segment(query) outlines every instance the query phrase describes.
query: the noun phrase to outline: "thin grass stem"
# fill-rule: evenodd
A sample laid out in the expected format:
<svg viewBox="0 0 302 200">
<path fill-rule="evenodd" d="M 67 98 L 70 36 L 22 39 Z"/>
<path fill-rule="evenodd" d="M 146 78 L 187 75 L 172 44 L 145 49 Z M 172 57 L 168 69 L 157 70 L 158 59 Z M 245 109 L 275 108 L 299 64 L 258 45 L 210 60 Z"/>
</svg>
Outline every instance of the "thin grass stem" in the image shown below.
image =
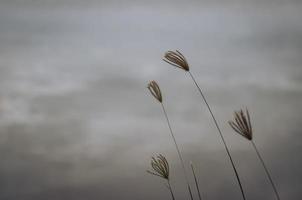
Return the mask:
<svg viewBox="0 0 302 200">
<path fill-rule="evenodd" d="M 190 163 L 192 171 L 194 178 L 195 184 L 197 189 L 199 200 L 202 200 L 201 196 L 201 192 L 200 191 L 198 182 L 195 172 L 194 167 L 192 162 Z"/>
<path fill-rule="evenodd" d="M 168 186 L 171 196 L 172 200 L 175 200 L 175 197 L 170 183 L 170 180 L 166 181 L 168 182 Z"/>
<path fill-rule="evenodd" d="M 261 156 L 254 142 L 253 141 L 252 139 L 251 142 L 256 152 L 258 157 L 261 162 L 262 166 L 263 164 L 263 168 L 264 168 L 270 182 L 272 186 L 276 196 L 278 200 L 280 200 L 280 196 L 279 195 L 276 187 L 270 175 L 269 171 L 264 162 L 264 161 Z"/>
<path fill-rule="evenodd" d="M 183 171 L 186 181 L 187 185 L 191 200 L 193 200 L 193 197 L 191 187 L 190 187 L 186 171 L 183 159 L 179 148 L 174 135 L 173 132 L 166 110 L 162 102 L 161 104 L 162 108 L 168 125 L 170 132 L 172 138 L 174 142 L 178 155 L 179 159 L 180 159 Z"/>
<path fill-rule="evenodd" d="M 211 115 L 215 125 L 218 131 L 224 145 L 226 151 L 231 163 L 237 179 L 240 189 L 243 199 L 246 200 L 246 198 L 243 189 L 238 173 L 231 155 L 226 143 L 226 142 L 223 136 L 216 119 L 205 97 L 201 89 L 197 83 L 194 77 L 190 71 L 188 71 L 188 72 L 190 76 L 197 88 L 208 109 Z"/>
</svg>

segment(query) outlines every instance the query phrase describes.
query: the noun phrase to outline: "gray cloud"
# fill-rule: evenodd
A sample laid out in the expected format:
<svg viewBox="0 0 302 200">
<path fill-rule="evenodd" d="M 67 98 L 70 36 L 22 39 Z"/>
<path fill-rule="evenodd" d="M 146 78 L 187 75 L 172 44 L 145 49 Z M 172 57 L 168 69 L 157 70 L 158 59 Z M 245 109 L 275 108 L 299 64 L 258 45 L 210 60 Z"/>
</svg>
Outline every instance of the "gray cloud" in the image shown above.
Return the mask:
<svg viewBox="0 0 302 200">
<path fill-rule="evenodd" d="M 298 154 L 301 150 L 301 137 L 300 130 L 302 105 L 301 36 L 301 3 L 294 1 L 194 1 L 188 2 L 172 1 L 53 1 L 47 0 L 39 1 L 12 0 L 0 2 L 0 152 L 2 163 L 0 167 L 0 200 L 19 199 L 167 199 L 169 194 L 160 180 L 144 173 L 149 166 L 150 157 L 156 153 L 164 153 L 171 163 L 172 182 L 179 199 L 186 199 L 187 195 L 180 167 L 159 105 L 148 93 L 146 85 L 149 80 L 155 79 L 160 83 L 166 107 L 186 162 L 193 161 L 197 168 L 202 190 L 207 199 L 240 199 L 240 194 L 230 165 L 220 140 L 206 109 L 188 76 L 182 71 L 174 69 L 161 61 L 164 50 L 179 49 L 185 54 L 217 117 L 235 160 L 247 195 L 251 199 L 275 199 L 272 189 L 256 156 L 248 142 L 234 134 L 226 122 L 232 115 L 233 110 L 246 106 L 251 110 L 256 142 L 271 172 L 283 199 L 299 200 L 301 195 L 301 159 Z"/>
</svg>

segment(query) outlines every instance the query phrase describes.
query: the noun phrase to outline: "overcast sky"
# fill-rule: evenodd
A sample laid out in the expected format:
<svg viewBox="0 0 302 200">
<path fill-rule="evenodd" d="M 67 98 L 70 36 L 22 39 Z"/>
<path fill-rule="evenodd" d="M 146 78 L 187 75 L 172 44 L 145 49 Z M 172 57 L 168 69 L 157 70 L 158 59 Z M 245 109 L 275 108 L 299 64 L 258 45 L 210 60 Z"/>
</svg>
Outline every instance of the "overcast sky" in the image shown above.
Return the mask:
<svg viewBox="0 0 302 200">
<path fill-rule="evenodd" d="M 179 162 L 160 106 L 148 92 L 146 86 L 149 80 L 156 80 L 162 89 L 164 102 L 178 142 L 189 171 L 189 160 L 195 164 L 202 192 L 207 200 L 241 199 L 240 192 L 229 161 L 221 141 L 208 112 L 190 78 L 185 72 L 172 67 L 161 60 L 165 51 L 178 49 L 186 56 L 191 69 L 213 109 L 234 159 L 248 200 L 276 200 L 274 193 L 250 143 L 233 132 L 226 122 L 232 118 L 233 110 L 249 107 L 254 133 L 254 140 L 268 166 L 282 200 L 300 200 L 302 195 L 302 133 L 301 129 L 302 119 L 302 4 L 298 1 L 281 0 L 173 1 L 164 0 L 158 1 L 52 0 L 0 0 L 0 200 L 67 200 L 127 200 L 165 200 L 170 198 L 163 181 L 146 173 L 150 166 L 150 157 L 158 153 L 164 154 L 170 163 L 172 184 L 177 199 L 189 199 Z"/>
</svg>

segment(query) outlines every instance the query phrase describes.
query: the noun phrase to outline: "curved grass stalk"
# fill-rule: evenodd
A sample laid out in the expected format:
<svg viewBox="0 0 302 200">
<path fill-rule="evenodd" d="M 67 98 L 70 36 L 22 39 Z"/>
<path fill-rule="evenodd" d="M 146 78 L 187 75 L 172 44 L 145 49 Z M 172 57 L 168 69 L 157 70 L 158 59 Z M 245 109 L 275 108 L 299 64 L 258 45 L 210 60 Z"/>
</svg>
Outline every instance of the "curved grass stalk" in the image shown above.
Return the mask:
<svg viewBox="0 0 302 200">
<path fill-rule="evenodd" d="M 228 122 L 230 126 L 231 126 L 233 130 L 248 140 L 251 141 L 253 147 L 262 165 L 271 184 L 277 199 L 280 200 L 280 197 L 276 187 L 273 181 L 268 169 L 265 164 L 264 160 L 263 160 L 261 155 L 253 140 L 253 132 L 251 124 L 250 117 L 248 110 L 247 108 L 246 110 L 246 114 L 244 113 L 242 109 L 239 111 L 235 111 L 234 114 L 234 121 L 230 121 Z"/>
<path fill-rule="evenodd" d="M 194 77 L 190 71 L 188 72 L 194 83 L 198 89 L 198 90 L 206 105 L 210 113 L 216 127 L 218 131 L 225 148 L 226 151 L 230 161 L 235 174 L 236 178 L 238 182 L 243 199 L 246 200 L 246 199 L 243 188 L 241 181 L 239 177 L 239 175 L 235 166 L 235 164 L 233 160 L 228 147 L 225 140 L 220 128 L 214 115 L 203 93 L 201 89 L 197 83 Z"/>
<path fill-rule="evenodd" d="M 261 156 L 254 142 L 252 140 L 251 142 L 261 163 L 264 169 L 271 184 L 276 196 L 278 200 L 280 200 L 280 197 L 276 187 L 273 181 L 268 169 L 265 164 L 264 161 Z"/>
<path fill-rule="evenodd" d="M 173 191 L 171 187 L 170 180 L 167 181 L 169 190 L 172 198 L 172 200 L 175 200 L 175 197 Z"/>
<path fill-rule="evenodd" d="M 187 185 L 187 186 L 191 200 L 193 200 L 192 190 L 191 189 L 186 171 L 183 158 L 182 157 L 181 152 L 176 141 L 168 116 L 165 108 L 162 102 L 163 101 L 161 92 L 160 88 L 156 82 L 155 81 L 151 81 L 148 85 L 148 88 L 153 96 L 156 98 L 161 105 L 163 112 L 169 128 L 170 134 L 172 138 L 177 151 L 178 156 L 180 160 L 183 171 Z"/>
<path fill-rule="evenodd" d="M 197 189 L 199 200 L 202 200 L 201 195 L 201 193 L 199 187 L 198 181 L 196 176 L 194 167 L 192 161 L 190 163 L 192 172 L 194 177 L 195 185 Z"/>
<path fill-rule="evenodd" d="M 177 68 L 183 69 L 184 71 L 188 72 L 190 76 L 197 88 L 210 113 L 216 127 L 223 143 L 228 156 L 235 174 L 242 196 L 243 199 L 246 200 L 246 198 L 244 192 L 238 173 L 231 155 L 223 135 L 220 129 L 216 119 L 204 95 L 201 89 L 197 83 L 189 68 L 189 65 L 186 59 L 180 52 L 176 50 L 176 52 L 170 51 L 166 52 L 163 60 L 169 64 Z"/>
<path fill-rule="evenodd" d="M 178 155 L 179 159 L 180 159 L 183 171 L 186 181 L 187 185 L 191 200 L 193 200 L 193 197 L 191 187 L 190 187 L 188 178 L 185 167 L 183 159 L 179 148 L 172 130 L 170 122 L 165 108 L 162 102 L 161 104 L 162 108 L 168 125 L 170 132 L 172 138 L 174 142 Z"/>
<path fill-rule="evenodd" d="M 160 177 L 166 180 L 167 182 L 167 188 L 169 189 L 171 196 L 172 200 L 175 200 L 175 198 L 170 182 L 170 175 L 169 164 L 167 160 L 163 155 L 159 154 L 156 158 L 154 157 L 152 157 L 151 162 L 152 171 L 150 170 L 148 170 L 146 171 L 152 175 Z"/>
</svg>

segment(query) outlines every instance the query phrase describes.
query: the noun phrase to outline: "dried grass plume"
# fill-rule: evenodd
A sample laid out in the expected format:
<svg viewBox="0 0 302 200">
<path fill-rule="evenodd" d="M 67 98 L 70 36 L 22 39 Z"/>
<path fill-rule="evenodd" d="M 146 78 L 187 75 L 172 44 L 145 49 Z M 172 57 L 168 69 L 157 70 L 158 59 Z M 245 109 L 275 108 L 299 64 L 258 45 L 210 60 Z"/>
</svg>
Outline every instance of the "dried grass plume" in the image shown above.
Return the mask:
<svg viewBox="0 0 302 200">
<path fill-rule="evenodd" d="M 165 157 L 161 154 L 159 154 L 156 158 L 152 156 L 151 163 L 152 170 L 147 170 L 147 172 L 153 175 L 158 176 L 164 179 L 169 180 L 169 166 L 168 162 Z"/>
<path fill-rule="evenodd" d="M 152 95 L 161 103 L 162 103 L 162 96 L 161 91 L 157 83 L 153 80 L 154 81 L 150 81 L 147 87 Z"/>
<path fill-rule="evenodd" d="M 189 67 L 188 63 L 186 59 L 180 52 L 176 50 L 177 51 L 167 51 L 164 56 L 164 58 L 163 60 L 169 64 L 170 64 L 175 67 L 182 69 L 186 71 L 189 71 Z"/>
<path fill-rule="evenodd" d="M 241 108 L 240 111 L 235 111 L 234 114 L 234 121 L 230 121 L 228 122 L 229 124 L 233 129 L 235 131 L 244 137 L 249 140 L 252 140 L 253 135 L 252 132 L 252 128 L 250 120 L 250 116 L 247 108 L 245 114 Z"/>
</svg>

